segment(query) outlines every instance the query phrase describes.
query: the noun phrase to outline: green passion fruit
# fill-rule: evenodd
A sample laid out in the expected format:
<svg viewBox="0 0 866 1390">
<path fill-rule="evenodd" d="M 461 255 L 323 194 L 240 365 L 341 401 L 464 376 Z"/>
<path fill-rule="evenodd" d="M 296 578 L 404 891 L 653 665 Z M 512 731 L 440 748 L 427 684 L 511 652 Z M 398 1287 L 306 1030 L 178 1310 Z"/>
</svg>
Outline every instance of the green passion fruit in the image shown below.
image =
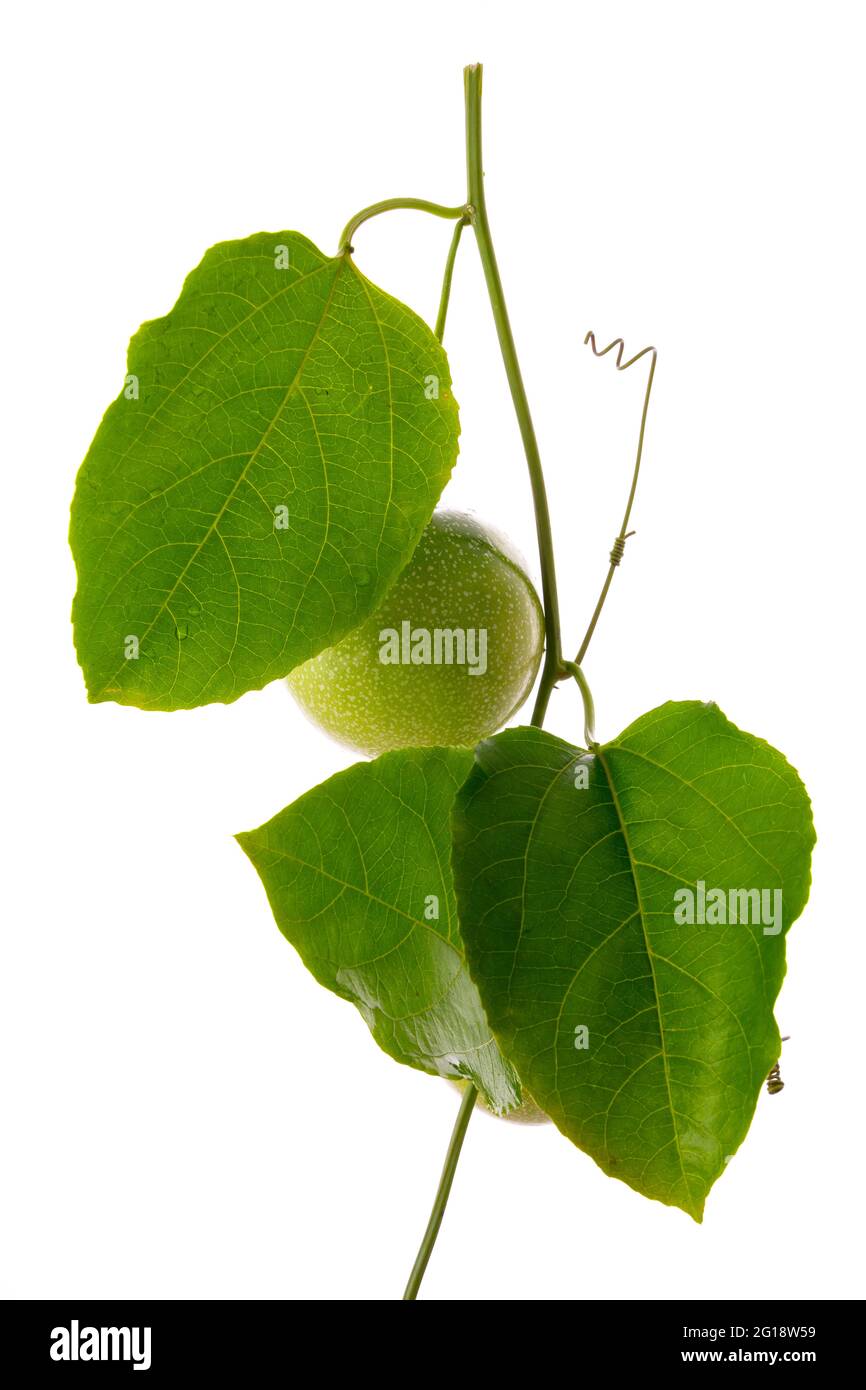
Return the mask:
<svg viewBox="0 0 866 1390">
<path fill-rule="evenodd" d="M 545 643 L 542 604 L 519 558 L 505 539 L 464 512 L 435 512 L 410 560 L 374 614 L 339 642 L 297 668 L 287 679 L 290 690 L 308 717 L 338 741 L 371 756 L 399 747 L 440 745 L 472 746 L 504 725 L 522 705 L 534 684 Z"/>
</svg>

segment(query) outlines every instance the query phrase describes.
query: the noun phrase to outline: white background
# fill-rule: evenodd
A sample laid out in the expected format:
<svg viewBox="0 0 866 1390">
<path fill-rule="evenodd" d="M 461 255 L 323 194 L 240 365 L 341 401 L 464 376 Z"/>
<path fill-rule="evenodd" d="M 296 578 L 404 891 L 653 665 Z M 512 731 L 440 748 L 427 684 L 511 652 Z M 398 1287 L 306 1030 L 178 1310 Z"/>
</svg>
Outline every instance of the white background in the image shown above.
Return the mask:
<svg viewBox="0 0 866 1390">
<path fill-rule="evenodd" d="M 595 360 L 582 344 L 587 328 L 661 350 L 633 537 L 587 663 L 603 738 L 669 697 L 716 699 L 732 720 L 781 747 L 810 787 L 819 837 L 811 902 L 789 937 L 789 975 L 776 1010 L 787 1044 L 784 1095 L 761 1099 L 750 1135 L 710 1197 L 703 1226 L 610 1180 L 555 1131 L 474 1118 L 423 1296 L 432 1299 L 860 1297 L 864 1107 L 861 714 L 863 397 L 862 10 L 842 3 L 494 3 L 273 5 L 248 3 L 20 6 L 5 45 L 4 128 L 13 148 L 5 177 L 3 561 L 5 700 L 2 1028 L 1 1293 L 13 1297 L 204 1297 L 378 1300 L 399 1297 L 428 1213 L 458 1099 L 447 1084 L 396 1065 L 374 1046 L 358 1013 L 315 984 L 275 927 L 257 878 L 231 834 L 254 826 L 353 758 L 307 725 L 280 683 L 231 705 L 166 715 L 86 702 L 68 627 L 75 574 L 65 539 L 75 472 L 106 405 L 119 391 L 130 332 L 172 306 L 185 275 L 216 240 L 296 227 L 328 251 L 351 213 L 383 196 L 463 200 L 462 65 L 484 61 L 487 187 L 493 230 L 552 495 L 565 632 L 573 649 L 590 615 L 627 490 L 644 377 Z M 446 340 L 462 412 L 461 460 L 446 499 L 502 526 L 533 561 L 534 533 L 525 471 L 471 234 L 464 237 Z M 357 262 L 370 277 L 431 319 L 451 227 L 406 211 L 367 224 L 355 239 Z M 567 687 L 553 700 L 549 728 L 579 738 L 576 692 Z"/>
</svg>

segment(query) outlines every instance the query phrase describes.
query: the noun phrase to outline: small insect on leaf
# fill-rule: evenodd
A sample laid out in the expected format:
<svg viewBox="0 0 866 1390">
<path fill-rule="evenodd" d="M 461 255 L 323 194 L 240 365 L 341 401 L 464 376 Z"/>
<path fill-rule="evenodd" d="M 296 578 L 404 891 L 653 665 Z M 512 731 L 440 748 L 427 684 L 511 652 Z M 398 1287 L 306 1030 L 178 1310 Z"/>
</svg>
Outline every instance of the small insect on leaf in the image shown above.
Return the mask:
<svg viewBox="0 0 866 1390">
<path fill-rule="evenodd" d="M 768 1094 L 773 1095 L 777 1094 L 783 1090 L 785 1084 L 781 1077 L 780 1070 L 780 1059 L 776 1061 L 767 1078 L 767 1088 Z M 783 1043 L 789 1039 L 787 1035 L 781 1039 Z"/>
</svg>

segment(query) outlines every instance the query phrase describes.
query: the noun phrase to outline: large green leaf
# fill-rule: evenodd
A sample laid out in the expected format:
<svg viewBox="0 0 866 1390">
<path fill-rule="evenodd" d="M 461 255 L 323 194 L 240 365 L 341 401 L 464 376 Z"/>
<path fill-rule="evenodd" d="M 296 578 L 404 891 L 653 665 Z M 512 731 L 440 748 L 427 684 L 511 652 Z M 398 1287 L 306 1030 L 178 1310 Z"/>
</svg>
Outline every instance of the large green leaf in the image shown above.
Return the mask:
<svg viewBox="0 0 866 1390">
<path fill-rule="evenodd" d="M 585 752 L 536 729 L 509 730 L 485 742 L 476 750 L 476 766 L 456 800 L 454 858 L 459 908 L 467 958 L 495 1037 L 532 1095 L 564 1133 L 610 1174 L 700 1220 L 706 1195 L 747 1132 L 763 1080 L 780 1053 L 773 1006 L 784 975 L 784 933 L 807 901 L 813 831 L 808 797 L 796 773 L 770 745 L 736 729 L 713 704 L 669 703 L 641 718 L 610 744 Z M 740 917 L 748 906 L 757 923 L 684 924 L 686 888 L 700 917 L 699 885 L 724 891 L 727 916 L 730 890 L 768 889 L 765 901 L 734 899 Z M 773 934 L 774 889 L 782 890 L 780 932 Z"/>
<path fill-rule="evenodd" d="M 92 701 L 114 700 L 150 709 L 178 709 L 214 701 L 227 702 L 280 676 L 340 638 L 371 613 L 410 557 L 457 457 L 458 422 L 446 357 L 431 331 L 413 312 L 365 280 L 348 255 L 327 258 L 298 233 L 276 232 L 214 246 L 187 279 L 177 304 L 166 317 L 143 325 L 130 344 L 125 388 L 108 410 L 79 473 L 69 534 L 80 577 L 73 612 L 77 650 Z"/>
<path fill-rule="evenodd" d="M 492 1039 L 478 995 L 465 966 L 450 865 L 450 819 L 456 790 L 472 767 L 473 755 L 466 749 L 399 750 L 339 773 L 300 798 L 259 829 L 237 837 L 262 878 L 277 923 L 315 977 L 330 990 L 357 1005 L 378 1044 L 395 1059 L 429 1073 L 473 1080 L 495 1112 L 504 1113 L 520 1103 L 520 1085 Z"/>
</svg>

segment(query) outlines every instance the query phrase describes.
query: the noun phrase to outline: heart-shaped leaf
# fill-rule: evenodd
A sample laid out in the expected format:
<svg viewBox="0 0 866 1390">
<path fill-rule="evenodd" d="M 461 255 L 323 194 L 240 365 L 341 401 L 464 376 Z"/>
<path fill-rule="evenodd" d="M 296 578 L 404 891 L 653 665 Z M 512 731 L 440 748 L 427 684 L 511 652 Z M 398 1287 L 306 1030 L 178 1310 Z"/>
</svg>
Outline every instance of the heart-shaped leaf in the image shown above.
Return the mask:
<svg viewBox="0 0 866 1390">
<path fill-rule="evenodd" d="M 617 739 L 587 753 L 536 729 L 508 730 L 478 746 L 475 768 L 456 800 L 454 864 L 465 953 L 495 1037 L 534 1098 L 565 1134 L 607 1171 L 643 1193 L 701 1218 L 706 1195 L 747 1132 L 763 1081 L 779 1054 L 780 1039 L 772 1011 L 785 971 L 784 933 L 806 905 L 813 831 L 808 797 L 795 771 L 768 744 L 736 729 L 713 704 L 669 703 L 638 720 Z"/>
<path fill-rule="evenodd" d="M 457 457 L 458 420 L 445 354 L 429 328 L 414 313 L 367 281 L 347 254 L 328 259 L 298 233 L 278 232 L 214 246 L 188 278 L 176 306 L 165 318 L 144 324 L 131 341 L 124 389 L 109 408 L 79 473 L 69 533 L 80 580 L 73 611 L 77 649 L 91 701 L 107 700 L 165 710 L 231 700 L 280 676 L 340 638 L 372 612 L 411 555 Z"/>
<path fill-rule="evenodd" d="M 262 877 L 277 924 L 319 982 L 358 1007 L 378 1044 L 396 1060 L 440 1076 L 471 1079 L 496 1113 L 505 1113 L 520 1103 L 520 1084 L 493 1041 L 477 992 L 465 966 L 450 865 L 450 820 L 455 793 L 473 765 L 471 751 L 454 749 L 399 750 L 344 770 L 309 792 L 257 830 L 236 837 Z"/>
</svg>

